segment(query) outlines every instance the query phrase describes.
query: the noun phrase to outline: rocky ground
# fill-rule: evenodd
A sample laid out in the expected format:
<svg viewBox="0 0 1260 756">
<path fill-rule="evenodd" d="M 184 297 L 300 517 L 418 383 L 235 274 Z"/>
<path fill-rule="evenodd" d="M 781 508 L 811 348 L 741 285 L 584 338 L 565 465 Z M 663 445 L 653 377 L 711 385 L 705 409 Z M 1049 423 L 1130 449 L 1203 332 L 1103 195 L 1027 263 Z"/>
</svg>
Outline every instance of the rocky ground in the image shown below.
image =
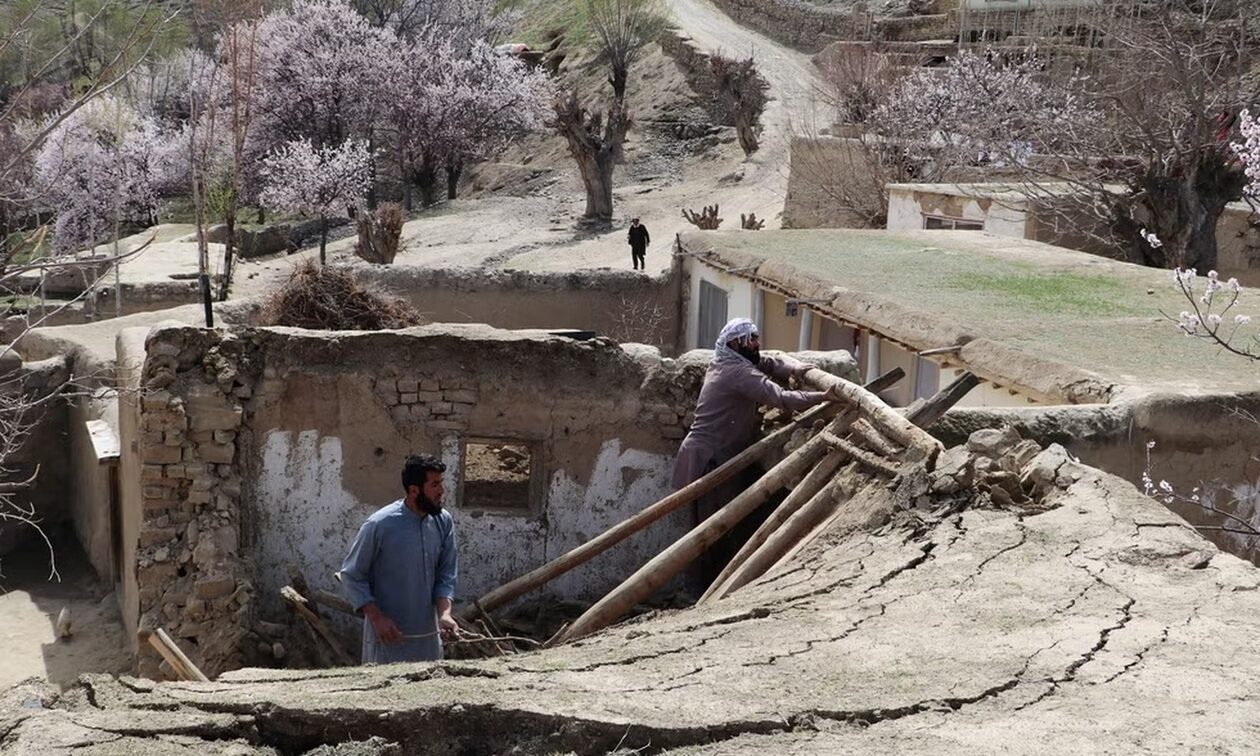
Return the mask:
<svg viewBox="0 0 1260 756">
<path fill-rule="evenodd" d="M 0 750 L 13 753 L 373 753 L 749 753 L 1166 752 L 1247 750 L 1260 732 L 1260 707 L 1251 695 L 1260 665 L 1260 574 L 1252 565 L 1218 551 L 1156 502 L 1140 495 L 1127 482 L 1071 462 L 1057 446 L 1034 458 L 1027 447 L 1009 455 L 993 434 L 972 445 L 976 455 L 953 449 L 930 480 L 860 485 L 844 509 L 849 514 L 789 563 L 723 601 L 705 607 L 649 616 L 560 648 L 487 661 L 306 672 L 239 670 L 210 683 L 169 683 L 91 675 L 62 695 L 32 684 L 8 691 L 0 716 Z"/>
</svg>

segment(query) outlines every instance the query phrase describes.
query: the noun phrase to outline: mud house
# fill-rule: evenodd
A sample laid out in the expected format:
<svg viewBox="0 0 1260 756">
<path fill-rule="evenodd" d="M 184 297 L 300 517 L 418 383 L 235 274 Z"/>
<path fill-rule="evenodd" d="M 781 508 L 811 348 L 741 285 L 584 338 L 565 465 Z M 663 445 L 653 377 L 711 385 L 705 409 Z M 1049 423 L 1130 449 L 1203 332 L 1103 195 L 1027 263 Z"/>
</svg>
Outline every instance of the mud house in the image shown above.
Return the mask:
<svg viewBox="0 0 1260 756">
<path fill-rule="evenodd" d="M 1106 226 L 1099 221 L 1084 217 L 1083 213 L 1062 201 L 1076 191 L 1068 184 L 1052 184 L 1026 188 L 996 183 L 961 183 L 957 184 L 888 184 L 888 229 L 898 231 L 927 229 L 984 230 L 991 234 L 1038 241 L 1105 256 L 1122 258 L 1124 254 L 1118 243 L 1110 239 Z M 1254 212 L 1245 202 L 1236 202 L 1228 205 L 1217 224 L 1218 271 L 1252 284 L 1260 280 L 1260 233 L 1251 221 Z"/>
<path fill-rule="evenodd" d="M 900 405 L 931 394 L 965 369 L 986 381 L 932 431 L 955 442 L 977 428 L 1013 425 L 1028 437 L 1061 443 L 1083 460 L 1140 485 L 1145 470 L 1187 489 L 1213 482 L 1235 485 L 1255 480 L 1250 451 L 1260 440 L 1260 426 L 1250 419 L 1260 408 L 1254 366 L 1242 359 L 1217 354 L 1208 344 L 1181 336 L 1166 314 L 1186 309 L 1169 273 L 1031 241 L 978 232 L 819 229 L 764 232 L 695 232 L 679 237 L 680 268 L 684 277 L 686 346 L 709 341 L 715 324 L 724 317 L 748 316 L 760 323 L 769 344 L 853 349 L 864 377 L 900 366 L 909 378 L 884 397 Z M 1192 523 L 1220 524 L 1214 516 L 1193 506 L 1173 506 Z M 1217 533 L 1217 540 L 1254 557 L 1252 543 Z M 1255 316 L 1253 302 L 1243 311 Z"/>
</svg>

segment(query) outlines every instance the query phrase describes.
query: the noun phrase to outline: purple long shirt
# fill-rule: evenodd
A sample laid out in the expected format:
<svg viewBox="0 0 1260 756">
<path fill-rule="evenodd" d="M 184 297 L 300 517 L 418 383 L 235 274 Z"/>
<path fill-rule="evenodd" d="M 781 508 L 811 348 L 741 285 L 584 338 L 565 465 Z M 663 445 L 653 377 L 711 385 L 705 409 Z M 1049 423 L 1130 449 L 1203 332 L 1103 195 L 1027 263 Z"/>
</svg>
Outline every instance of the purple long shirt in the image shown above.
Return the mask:
<svg viewBox="0 0 1260 756">
<path fill-rule="evenodd" d="M 767 405 L 786 410 L 801 411 L 825 400 L 825 392 L 785 390 L 769 378 L 787 379 L 802 364 L 792 359 L 763 356 L 757 366 L 746 360 L 714 360 L 708 367 L 695 409 L 693 423 L 679 450 L 674 466 L 673 486 L 678 489 L 701 477 L 710 463 L 720 464 L 741 451 L 752 441 L 759 427 L 758 405 Z"/>
</svg>

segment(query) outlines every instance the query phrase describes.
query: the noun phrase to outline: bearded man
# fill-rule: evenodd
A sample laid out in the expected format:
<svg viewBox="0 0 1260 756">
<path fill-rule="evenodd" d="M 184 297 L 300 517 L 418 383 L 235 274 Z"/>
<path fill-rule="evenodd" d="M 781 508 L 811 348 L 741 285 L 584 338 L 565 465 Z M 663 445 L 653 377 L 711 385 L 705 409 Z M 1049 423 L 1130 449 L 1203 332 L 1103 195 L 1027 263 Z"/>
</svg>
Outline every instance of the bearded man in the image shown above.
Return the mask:
<svg viewBox="0 0 1260 756">
<path fill-rule="evenodd" d="M 401 477 L 405 497 L 384 507 L 367 518 L 358 533 L 340 570 L 342 584 L 353 607 L 364 615 L 362 663 L 369 664 L 434 660 L 442 659 L 442 640 L 457 637 L 459 628 L 451 613 L 456 581 L 458 560 L 451 515 L 442 508 L 444 464 L 431 455 L 410 456 L 405 460 Z"/>
<path fill-rule="evenodd" d="M 760 426 L 758 407 L 762 404 L 790 411 L 804 410 L 830 398 L 826 392 L 786 390 L 770 379 L 799 378 L 813 366 L 788 358 L 761 356 L 759 334 L 752 320 L 737 318 L 727 323 L 717 338 L 714 358 L 708 367 L 694 412 L 694 420 L 677 453 L 673 474 L 673 487 L 679 489 L 698 479 L 740 452 L 752 442 Z M 701 594 L 745 538 L 742 532 L 758 519 L 753 517 L 708 550 L 686 575 L 687 590 L 694 595 Z M 749 481 L 736 479 L 700 499 L 695 508 L 696 524 L 704 521 L 746 486 Z"/>
</svg>

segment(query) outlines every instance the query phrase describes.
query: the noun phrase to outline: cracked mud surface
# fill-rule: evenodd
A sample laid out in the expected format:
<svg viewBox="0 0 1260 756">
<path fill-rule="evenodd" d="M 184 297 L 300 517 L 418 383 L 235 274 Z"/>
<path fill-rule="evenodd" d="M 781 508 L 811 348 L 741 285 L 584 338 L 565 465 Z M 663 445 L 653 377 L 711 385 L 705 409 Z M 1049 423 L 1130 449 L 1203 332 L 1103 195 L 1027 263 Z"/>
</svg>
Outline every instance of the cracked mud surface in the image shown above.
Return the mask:
<svg viewBox="0 0 1260 756">
<path fill-rule="evenodd" d="M 1162 752 L 1250 749 L 1260 733 L 1260 706 L 1252 695 L 1260 667 L 1260 574 L 1252 565 L 1222 553 L 1120 479 L 1079 467 L 1079 481 L 1050 495 L 1050 510 L 1032 514 L 977 506 L 871 532 L 857 523 L 889 500 L 885 489 L 864 489 L 847 505 L 856 513 L 777 571 L 713 606 L 639 619 L 566 647 L 485 662 L 316 671 L 241 670 L 210 683 L 167 683 L 92 675 L 59 697 L 29 685 L 0 695 L 0 751 L 16 753 L 308 753 L 603 753 L 622 747 L 647 753 L 1042 752 Z"/>
</svg>

